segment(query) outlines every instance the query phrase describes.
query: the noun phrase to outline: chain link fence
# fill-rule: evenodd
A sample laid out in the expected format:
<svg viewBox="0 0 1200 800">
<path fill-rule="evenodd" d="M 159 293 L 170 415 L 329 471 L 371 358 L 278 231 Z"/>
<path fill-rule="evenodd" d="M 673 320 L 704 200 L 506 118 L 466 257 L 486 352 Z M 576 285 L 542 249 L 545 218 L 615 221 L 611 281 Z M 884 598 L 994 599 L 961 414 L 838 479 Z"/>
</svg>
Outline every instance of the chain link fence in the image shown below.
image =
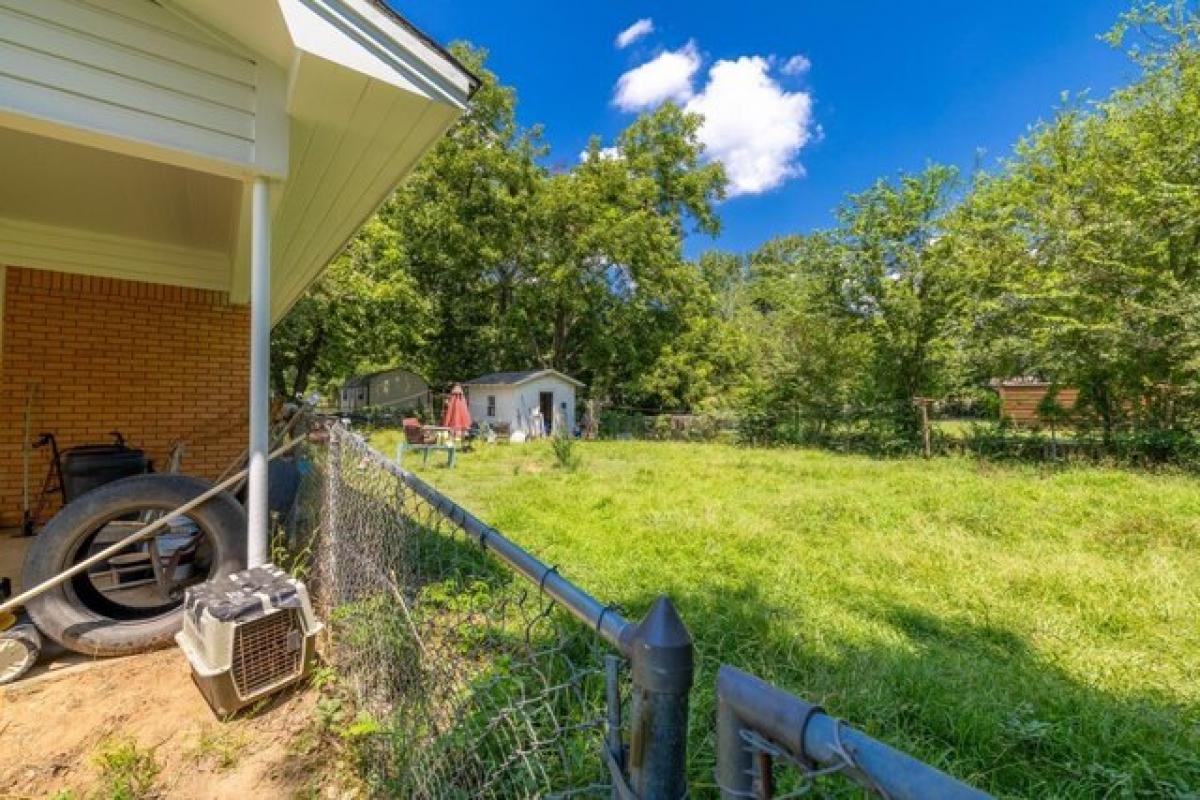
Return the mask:
<svg viewBox="0 0 1200 800">
<path fill-rule="evenodd" d="M 676 800 L 686 794 L 685 760 L 688 698 L 693 671 L 691 638 L 667 597 L 660 597 L 640 624 L 627 621 L 617 608 L 603 604 L 421 480 L 370 448 L 362 438 L 337 424 L 328 427 L 329 445 L 310 454 L 311 470 L 303 482 L 293 525 L 316 532 L 297 547 L 308 554 L 315 607 L 328 623 L 324 653 L 358 714 L 353 726 L 362 771 L 372 795 L 426 798 L 614 797 Z"/>
<path fill-rule="evenodd" d="M 522 580 L 405 481 L 405 474 L 352 433 L 333 425 L 329 447 L 314 456 L 316 478 L 304 483 L 302 506 L 319 531 L 311 546 L 314 601 L 330 628 L 326 657 L 359 713 L 354 728 L 365 775 L 373 794 L 417 798 L 495 798 L 600 795 L 608 790 L 607 771 L 600 757 L 606 716 L 603 641 L 561 609 L 539 587 Z"/>
</svg>

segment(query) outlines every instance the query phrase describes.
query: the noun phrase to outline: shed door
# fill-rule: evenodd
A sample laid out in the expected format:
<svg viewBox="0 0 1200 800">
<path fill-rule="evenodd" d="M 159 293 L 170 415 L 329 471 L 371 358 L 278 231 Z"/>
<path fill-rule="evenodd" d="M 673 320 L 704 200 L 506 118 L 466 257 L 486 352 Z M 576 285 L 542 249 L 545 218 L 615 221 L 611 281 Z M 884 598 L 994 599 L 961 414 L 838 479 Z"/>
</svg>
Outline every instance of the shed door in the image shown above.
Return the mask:
<svg viewBox="0 0 1200 800">
<path fill-rule="evenodd" d="M 554 406 L 554 399 L 553 392 L 548 391 L 544 391 L 539 393 L 539 406 L 542 417 L 544 427 L 546 432 L 550 432 L 553 424 Z"/>
</svg>

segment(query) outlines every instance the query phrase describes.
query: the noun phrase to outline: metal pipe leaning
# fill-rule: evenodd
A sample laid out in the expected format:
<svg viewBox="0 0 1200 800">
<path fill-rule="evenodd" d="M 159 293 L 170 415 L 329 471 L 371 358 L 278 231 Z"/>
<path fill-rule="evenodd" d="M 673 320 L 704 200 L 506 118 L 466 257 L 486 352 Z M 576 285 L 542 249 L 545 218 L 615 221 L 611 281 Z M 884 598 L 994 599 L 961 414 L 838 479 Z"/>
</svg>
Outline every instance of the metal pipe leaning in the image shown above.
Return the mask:
<svg viewBox="0 0 1200 800">
<path fill-rule="evenodd" d="M 732 666 L 722 665 L 718 673 L 717 779 L 724 799 L 758 796 L 756 783 L 770 777 L 758 774 L 769 767 L 769 758 L 756 763 L 742 733 L 749 730 L 771 742 L 797 761 L 811 765 L 814 771 L 838 768 L 848 778 L 871 791 L 894 800 L 912 800 L 935 797 L 953 800 L 976 800 L 990 796 L 906 754 L 892 748 L 827 715 L 821 707 L 809 703 Z"/>
<path fill-rule="evenodd" d="M 153 522 L 47 580 L 0 604 L 0 614 L 25 604 L 29 600 L 63 583 L 67 580 L 144 539 L 148 538 L 167 525 L 170 518 L 187 513 L 238 482 L 247 474 L 248 470 L 244 469 L 215 485 L 187 503 L 165 513 Z M 300 435 L 268 454 L 269 461 L 291 450 L 308 437 Z"/>
</svg>

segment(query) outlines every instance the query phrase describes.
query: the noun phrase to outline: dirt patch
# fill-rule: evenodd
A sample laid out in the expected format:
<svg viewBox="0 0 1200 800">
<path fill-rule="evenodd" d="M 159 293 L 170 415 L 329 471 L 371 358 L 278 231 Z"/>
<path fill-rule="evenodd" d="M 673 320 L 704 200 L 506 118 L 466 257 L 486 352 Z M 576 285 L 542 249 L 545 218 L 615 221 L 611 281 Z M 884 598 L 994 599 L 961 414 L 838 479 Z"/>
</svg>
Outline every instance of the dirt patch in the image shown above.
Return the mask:
<svg viewBox="0 0 1200 800">
<path fill-rule="evenodd" d="M 136 769 L 148 788 L 136 794 L 142 797 L 199 798 L 230 797 L 343 797 L 346 793 L 335 788 L 336 770 L 321 758 L 330 751 L 315 721 L 317 691 L 307 687 L 283 693 L 264 707 L 224 723 L 215 717 L 192 682 L 186 660 L 176 648 L 145 655 L 103 661 L 0 688 L 0 798 L 111 796 L 108 783 L 120 768 Z"/>
</svg>

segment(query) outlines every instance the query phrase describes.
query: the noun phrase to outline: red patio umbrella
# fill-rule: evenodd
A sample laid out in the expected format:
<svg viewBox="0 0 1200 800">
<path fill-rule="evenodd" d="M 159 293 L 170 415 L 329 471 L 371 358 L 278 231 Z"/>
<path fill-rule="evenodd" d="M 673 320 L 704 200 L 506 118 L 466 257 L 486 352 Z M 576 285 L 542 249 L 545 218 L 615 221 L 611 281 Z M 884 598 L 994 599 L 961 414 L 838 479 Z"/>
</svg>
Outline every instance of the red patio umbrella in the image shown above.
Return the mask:
<svg viewBox="0 0 1200 800">
<path fill-rule="evenodd" d="M 443 418 L 443 427 L 450 428 L 455 434 L 460 434 L 471 427 L 471 418 L 467 403 L 461 385 L 456 384 L 452 390 Z"/>
</svg>

